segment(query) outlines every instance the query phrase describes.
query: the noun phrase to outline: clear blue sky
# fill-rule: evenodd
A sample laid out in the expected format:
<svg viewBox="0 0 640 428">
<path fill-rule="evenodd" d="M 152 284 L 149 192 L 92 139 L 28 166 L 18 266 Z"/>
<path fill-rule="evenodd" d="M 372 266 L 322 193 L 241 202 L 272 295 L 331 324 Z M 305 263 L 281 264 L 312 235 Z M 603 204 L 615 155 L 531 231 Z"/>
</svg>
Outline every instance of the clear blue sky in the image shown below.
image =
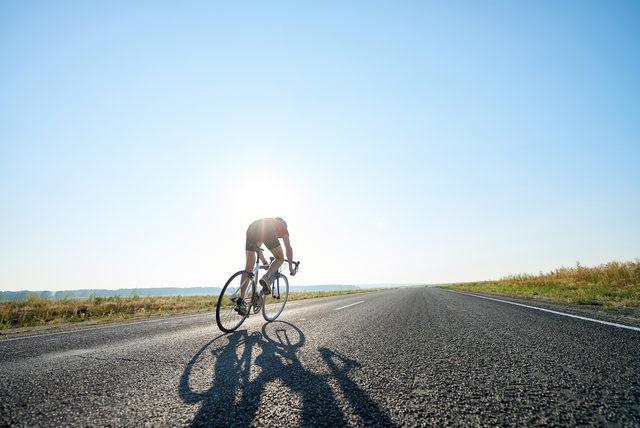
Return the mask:
<svg viewBox="0 0 640 428">
<path fill-rule="evenodd" d="M 444 282 L 494 278 L 511 273 L 533 272 L 576 263 L 590 264 L 640 257 L 640 2 L 635 1 L 321 2 L 98 2 L 2 1 L 0 11 L 0 290 L 216 285 L 244 264 L 244 232 L 252 219 L 280 215 L 288 221 L 295 254 L 302 262 L 298 284 L 327 283 Z"/>
</svg>

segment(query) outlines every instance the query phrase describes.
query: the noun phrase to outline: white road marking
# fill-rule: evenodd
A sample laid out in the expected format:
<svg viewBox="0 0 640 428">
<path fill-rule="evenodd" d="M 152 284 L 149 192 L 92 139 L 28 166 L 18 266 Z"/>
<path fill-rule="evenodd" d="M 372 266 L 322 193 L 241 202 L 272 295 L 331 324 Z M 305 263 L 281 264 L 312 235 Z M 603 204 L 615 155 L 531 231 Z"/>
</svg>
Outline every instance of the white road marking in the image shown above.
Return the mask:
<svg viewBox="0 0 640 428">
<path fill-rule="evenodd" d="M 596 319 L 562 312 L 538 307 L 510 301 L 474 294 L 445 289 L 443 290 L 459 294 L 505 303 L 518 306 L 524 307 L 554 314 L 583 320 L 602 324 L 625 329 L 636 331 L 640 331 L 640 327 L 636 327 L 610 322 Z"/>
<path fill-rule="evenodd" d="M 363 303 L 366 301 L 360 301 L 353 303 L 337 308 L 334 309 L 334 311 L 336 311 L 350 307 L 361 303 Z"/>
</svg>

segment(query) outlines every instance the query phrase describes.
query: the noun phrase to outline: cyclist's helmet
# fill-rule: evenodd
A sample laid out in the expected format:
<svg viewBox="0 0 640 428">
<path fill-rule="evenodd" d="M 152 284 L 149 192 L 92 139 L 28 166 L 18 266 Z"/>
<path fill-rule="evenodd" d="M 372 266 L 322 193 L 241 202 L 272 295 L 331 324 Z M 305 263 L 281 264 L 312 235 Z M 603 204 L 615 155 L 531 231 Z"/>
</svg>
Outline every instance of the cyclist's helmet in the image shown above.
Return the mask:
<svg viewBox="0 0 640 428">
<path fill-rule="evenodd" d="M 287 228 L 287 224 L 285 220 L 279 217 L 277 217 L 274 219 L 278 221 L 286 228 Z"/>
</svg>

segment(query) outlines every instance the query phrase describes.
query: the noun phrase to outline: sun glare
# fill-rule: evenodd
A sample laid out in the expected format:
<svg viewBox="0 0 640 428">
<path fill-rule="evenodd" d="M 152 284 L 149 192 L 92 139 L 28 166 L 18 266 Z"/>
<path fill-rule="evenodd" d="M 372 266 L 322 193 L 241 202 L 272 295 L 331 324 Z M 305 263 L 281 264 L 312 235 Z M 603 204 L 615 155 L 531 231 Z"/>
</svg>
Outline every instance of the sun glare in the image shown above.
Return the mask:
<svg viewBox="0 0 640 428">
<path fill-rule="evenodd" d="M 224 210 L 235 220 L 241 220 L 246 223 L 258 218 L 279 216 L 283 218 L 297 216 L 295 200 L 295 184 L 293 179 L 288 179 L 276 171 L 261 173 L 257 179 L 252 177 L 238 177 L 230 182 L 226 188 L 226 200 L 229 205 Z"/>
</svg>

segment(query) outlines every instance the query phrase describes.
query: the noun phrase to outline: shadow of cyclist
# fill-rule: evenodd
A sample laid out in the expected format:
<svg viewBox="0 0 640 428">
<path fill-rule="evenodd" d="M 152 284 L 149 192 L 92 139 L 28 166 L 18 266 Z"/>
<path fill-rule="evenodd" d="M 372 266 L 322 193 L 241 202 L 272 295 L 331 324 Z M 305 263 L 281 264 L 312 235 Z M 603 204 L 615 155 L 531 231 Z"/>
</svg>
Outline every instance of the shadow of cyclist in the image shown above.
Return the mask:
<svg viewBox="0 0 640 428">
<path fill-rule="evenodd" d="M 365 392 L 349 379 L 348 372 L 359 364 L 325 348 L 321 350 L 322 357 L 329 363 L 330 375 L 315 373 L 304 368 L 296 353 L 305 344 L 305 337 L 301 330 L 293 324 L 280 321 L 263 325 L 262 331 L 249 334 L 243 330 L 230 335 L 217 337 L 205 345 L 190 361 L 184 369 L 179 388 L 180 397 L 187 403 L 202 403 L 192 423 L 193 426 L 248 426 L 254 421 L 263 399 L 265 406 L 288 406 L 284 409 L 276 409 L 272 413 L 280 414 L 280 410 L 287 411 L 298 410 L 298 425 L 343 425 L 348 424 L 328 382 L 328 376 L 334 376 L 346 394 L 355 394 L 355 403 L 347 396 L 352 407 L 363 421 L 371 421 L 375 424 L 392 425 L 390 421 Z M 213 359 L 213 379 L 210 387 L 202 392 L 195 392 L 189 383 L 197 383 L 199 375 L 193 371 L 200 361 L 209 359 L 208 348 Z M 283 384 L 299 398 L 289 402 L 283 402 L 286 394 L 278 390 Z M 372 413 L 373 419 L 362 413 L 365 410 Z M 332 359 L 340 357 L 340 367 Z M 256 360 L 252 363 L 254 352 Z"/>
<path fill-rule="evenodd" d="M 345 397 L 348 401 L 351 407 L 359 417 L 365 426 L 379 425 L 388 426 L 393 425 L 388 417 L 373 400 L 371 400 L 367 393 L 360 388 L 348 375 L 351 371 L 360 367 L 359 363 L 327 348 L 322 347 L 318 349 L 322 357 L 329 368 L 333 378 L 336 379 Z"/>
</svg>

